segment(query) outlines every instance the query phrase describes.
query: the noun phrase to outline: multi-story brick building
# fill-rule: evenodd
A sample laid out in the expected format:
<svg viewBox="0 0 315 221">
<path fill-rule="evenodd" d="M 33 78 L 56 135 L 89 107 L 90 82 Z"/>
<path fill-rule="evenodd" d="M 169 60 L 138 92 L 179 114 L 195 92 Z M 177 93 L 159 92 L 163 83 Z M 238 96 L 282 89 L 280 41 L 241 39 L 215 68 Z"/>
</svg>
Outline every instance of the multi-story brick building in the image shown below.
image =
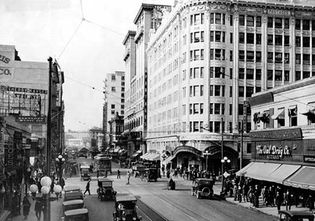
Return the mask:
<svg viewBox="0 0 315 221">
<path fill-rule="evenodd" d="M 243 106 L 245 101 L 255 93 L 290 83 L 314 75 L 313 65 L 315 60 L 314 44 L 315 40 L 315 20 L 310 20 L 315 12 L 315 4 L 311 1 L 296 2 L 287 0 L 219 1 L 193 0 L 191 1 L 182 1 L 175 6 L 172 11 L 163 21 L 156 33 L 151 36 L 147 51 L 148 59 L 148 130 L 147 145 L 149 150 L 153 149 L 160 152 L 167 151 L 173 151 L 173 161 L 175 165 L 184 167 L 197 166 L 201 167 L 206 151 L 208 160 L 209 168 L 218 173 L 221 163 L 220 159 L 225 156 L 231 159 L 231 167 L 238 168 L 238 161 L 245 159 L 248 163 L 250 157 L 250 145 L 240 153 L 240 147 L 246 147 L 248 142 L 240 143 L 240 127 L 242 120 L 248 132 L 250 130 L 249 109 Z"/>
</svg>

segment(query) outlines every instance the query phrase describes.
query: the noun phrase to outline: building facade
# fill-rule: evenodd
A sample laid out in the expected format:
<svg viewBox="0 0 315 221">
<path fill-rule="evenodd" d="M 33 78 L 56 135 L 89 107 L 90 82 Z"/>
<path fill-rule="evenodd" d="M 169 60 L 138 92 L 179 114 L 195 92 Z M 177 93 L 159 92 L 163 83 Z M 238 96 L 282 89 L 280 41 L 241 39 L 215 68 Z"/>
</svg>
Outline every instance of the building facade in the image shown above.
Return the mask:
<svg viewBox="0 0 315 221">
<path fill-rule="evenodd" d="M 169 150 L 173 152 L 175 165 L 185 167 L 196 166 L 200 168 L 205 158 L 203 154 L 208 151 L 206 164 L 217 174 L 221 164 L 220 160 L 224 155 L 231 159 L 231 168 L 237 168 L 241 161 L 249 162 L 250 156 L 250 144 L 245 136 L 243 143 L 240 138 L 242 134 L 250 130 L 250 110 L 247 106 L 247 99 L 254 93 L 264 91 L 302 79 L 312 77 L 313 73 L 313 42 L 314 38 L 313 29 L 315 22 L 310 19 L 314 12 L 314 3 L 308 1 L 301 3 L 297 3 L 290 1 L 266 1 L 262 0 L 252 1 L 196 1 L 180 1 L 170 15 L 165 18 L 158 30 L 150 39 L 148 47 L 148 107 L 148 136 L 147 141 L 148 149 L 154 149 L 162 153 Z M 224 148 L 220 150 L 222 143 Z"/>
<path fill-rule="evenodd" d="M 103 110 L 104 111 L 103 118 L 103 130 L 105 142 L 105 146 L 108 147 L 110 135 L 110 128 L 109 121 L 116 116 L 117 112 L 120 115 L 124 116 L 125 102 L 125 73 L 121 71 L 116 71 L 113 73 L 108 73 L 105 80 L 105 100 Z"/>
<path fill-rule="evenodd" d="M 125 129 L 128 134 L 129 138 L 128 144 L 133 150 L 137 150 L 141 149 L 143 152 L 147 152 L 145 138 L 147 135 L 147 103 L 148 99 L 147 96 L 148 84 L 147 80 L 148 78 L 147 55 L 147 45 L 149 41 L 150 35 L 156 31 L 160 25 L 162 20 L 163 14 L 170 11 L 171 7 L 167 5 L 144 4 L 143 2 L 134 20 L 134 24 L 136 25 L 136 32 L 128 32 L 128 33 L 123 43 L 125 46 L 127 53 L 126 53 L 129 57 L 125 56 L 124 58 L 129 76 L 128 75 L 129 92 L 128 97 L 129 101 L 128 108 L 128 115 L 126 115 Z"/>
<path fill-rule="evenodd" d="M 314 92 L 315 76 L 311 78 L 300 80 L 290 84 L 255 94 L 253 96 L 250 101 L 252 109 L 252 131 L 249 133 L 252 140 L 252 163 L 241 171 L 246 176 L 261 180 L 279 183 L 289 186 L 305 189 L 309 189 L 314 190 L 315 186 L 315 125 L 315 96 Z M 259 165 L 259 170 L 252 170 Z"/>
</svg>

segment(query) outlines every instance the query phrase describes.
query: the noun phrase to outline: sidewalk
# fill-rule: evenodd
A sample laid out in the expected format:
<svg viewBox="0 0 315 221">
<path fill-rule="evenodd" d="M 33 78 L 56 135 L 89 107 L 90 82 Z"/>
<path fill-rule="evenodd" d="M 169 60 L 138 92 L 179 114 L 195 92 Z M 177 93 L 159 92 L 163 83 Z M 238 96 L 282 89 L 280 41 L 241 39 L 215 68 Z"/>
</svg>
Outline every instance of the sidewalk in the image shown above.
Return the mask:
<svg viewBox="0 0 315 221">
<path fill-rule="evenodd" d="M 239 203 L 238 201 L 234 201 L 234 197 L 226 197 L 226 201 L 243 207 L 261 212 L 275 217 L 279 218 L 278 214 L 277 207 L 267 207 L 263 205 L 262 206 L 260 202 L 260 206 L 259 208 L 253 207 L 252 203 L 248 202 L 243 202 Z M 184 178 L 179 177 L 175 178 L 173 176 L 173 180 L 176 182 L 176 186 L 179 185 L 187 186 L 191 187 L 192 185 L 192 181 L 183 179 Z M 221 182 L 216 182 L 216 183 L 213 188 L 215 196 L 216 195 L 220 195 L 222 184 Z M 309 208 L 301 207 L 297 207 L 292 205 L 291 208 L 292 211 L 307 211 L 308 209 Z M 281 206 L 281 210 L 285 210 L 285 206 Z M 161 178 L 164 179 L 166 178 Z"/>
<path fill-rule="evenodd" d="M 51 221 L 60 221 L 60 217 L 62 216 L 62 205 L 63 199 L 61 198 L 59 198 L 57 202 L 55 194 L 51 194 L 51 198 L 52 198 L 50 205 L 52 206 L 50 206 L 51 212 L 50 210 L 51 217 Z M 38 220 L 35 214 L 34 205 L 35 207 L 35 200 L 32 199 L 32 197 L 29 197 L 30 203 L 31 201 L 31 206 L 29 214 L 27 219 L 25 220 L 30 221 L 36 221 Z M 21 215 L 10 218 L 6 220 L 10 221 L 25 221 L 24 219 L 22 207 L 21 205 Z M 44 215 L 42 212 L 41 219 L 38 221 L 43 221 L 44 219 Z"/>
</svg>

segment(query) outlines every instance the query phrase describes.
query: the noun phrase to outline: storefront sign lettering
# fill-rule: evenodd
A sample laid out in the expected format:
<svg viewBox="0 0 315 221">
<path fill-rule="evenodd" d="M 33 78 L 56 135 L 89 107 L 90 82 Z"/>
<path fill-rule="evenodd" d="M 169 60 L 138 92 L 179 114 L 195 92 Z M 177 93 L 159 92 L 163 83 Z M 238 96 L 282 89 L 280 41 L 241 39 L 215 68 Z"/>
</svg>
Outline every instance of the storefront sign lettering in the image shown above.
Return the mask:
<svg viewBox="0 0 315 221">
<path fill-rule="evenodd" d="M 272 9 L 268 9 L 267 12 L 267 14 L 281 15 L 285 15 L 290 16 L 290 11 L 280 10 Z"/>
<path fill-rule="evenodd" d="M 5 56 L 0 54 L 0 61 L 1 61 L 7 64 L 10 62 L 10 58 L 9 58 Z"/>
<path fill-rule="evenodd" d="M 260 155 L 277 155 L 281 157 L 282 158 L 284 156 L 291 156 L 292 152 L 292 151 L 290 147 L 286 145 L 284 146 L 266 145 L 257 145 L 256 148 L 257 154 Z M 293 147 L 294 150 L 297 147 Z"/>
<path fill-rule="evenodd" d="M 4 75 L 5 76 L 12 76 L 12 74 L 9 69 L 1 67 L 0 68 L 0 76 Z"/>
<path fill-rule="evenodd" d="M 304 162 L 306 162 L 315 163 L 315 156 L 304 156 Z"/>
</svg>

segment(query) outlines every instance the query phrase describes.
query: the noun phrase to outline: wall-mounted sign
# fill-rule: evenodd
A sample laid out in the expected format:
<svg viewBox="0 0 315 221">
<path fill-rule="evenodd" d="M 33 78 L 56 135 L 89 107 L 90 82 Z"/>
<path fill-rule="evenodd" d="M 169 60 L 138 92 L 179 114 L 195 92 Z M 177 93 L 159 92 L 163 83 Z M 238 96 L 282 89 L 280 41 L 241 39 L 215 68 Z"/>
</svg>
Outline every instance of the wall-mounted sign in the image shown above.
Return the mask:
<svg viewBox="0 0 315 221">
<path fill-rule="evenodd" d="M 10 58 L 9 58 L 5 56 L 0 54 L 0 61 L 6 63 L 7 65 L 10 61 Z"/>
<path fill-rule="evenodd" d="M 3 82 L 9 82 L 13 77 L 13 68 L 5 67 L 1 67 L 0 65 L 0 81 Z"/>
<path fill-rule="evenodd" d="M 304 156 L 304 162 L 315 163 L 315 156 Z"/>
<path fill-rule="evenodd" d="M 294 149 L 298 148 L 293 143 L 293 147 L 289 147 L 288 145 L 281 146 L 271 145 L 257 145 L 256 148 L 256 153 L 259 155 L 278 156 L 281 158 L 285 156 L 291 156 L 292 154 L 292 148 Z"/>
<path fill-rule="evenodd" d="M 44 116 L 19 116 L 17 119 L 18 122 L 29 123 L 46 123 L 46 117 Z"/>
</svg>

